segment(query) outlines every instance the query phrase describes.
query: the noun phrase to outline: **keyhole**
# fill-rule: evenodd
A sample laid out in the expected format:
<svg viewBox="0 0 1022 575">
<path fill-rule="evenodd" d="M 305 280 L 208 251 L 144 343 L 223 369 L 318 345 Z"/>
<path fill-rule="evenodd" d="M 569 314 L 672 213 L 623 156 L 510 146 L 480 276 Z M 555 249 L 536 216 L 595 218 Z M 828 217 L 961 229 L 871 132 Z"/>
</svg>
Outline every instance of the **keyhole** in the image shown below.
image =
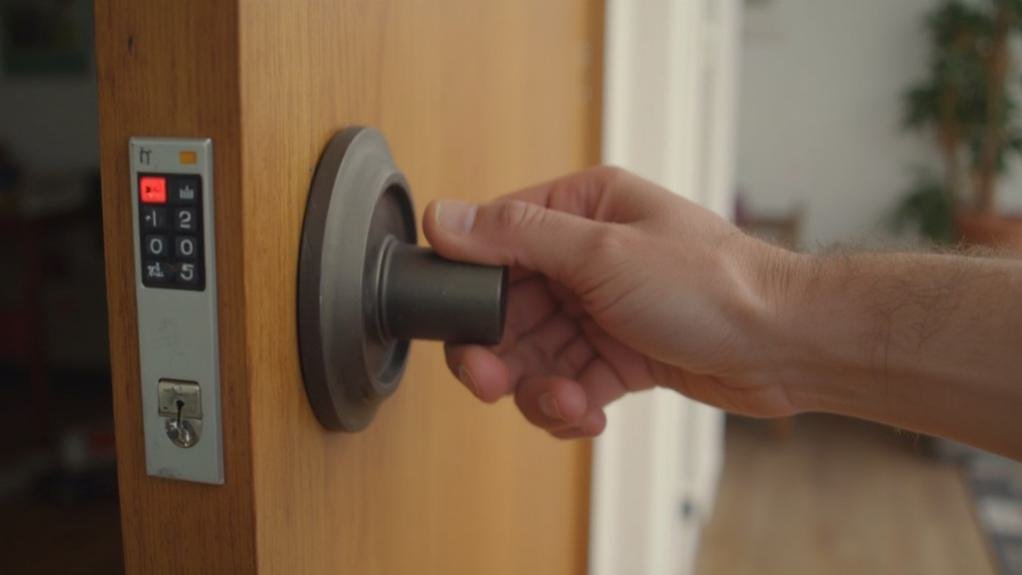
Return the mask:
<svg viewBox="0 0 1022 575">
<path fill-rule="evenodd" d="M 166 431 L 167 435 L 175 445 L 184 448 L 192 447 L 198 440 L 197 430 L 192 421 L 183 419 L 183 409 L 187 403 L 178 397 L 174 402 L 177 408 L 177 413 L 176 418 L 166 419 Z"/>
</svg>

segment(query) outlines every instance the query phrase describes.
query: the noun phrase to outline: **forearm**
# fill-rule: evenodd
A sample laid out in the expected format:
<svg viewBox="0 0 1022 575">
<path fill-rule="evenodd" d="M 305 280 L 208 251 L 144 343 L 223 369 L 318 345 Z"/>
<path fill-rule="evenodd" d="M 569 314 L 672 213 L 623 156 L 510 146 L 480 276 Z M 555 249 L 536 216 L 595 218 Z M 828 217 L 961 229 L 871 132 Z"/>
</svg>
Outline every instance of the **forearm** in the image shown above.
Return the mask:
<svg viewBox="0 0 1022 575">
<path fill-rule="evenodd" d="M 1022 459 L 1022 261 L 941 255 L 892 255 L 796 256 L 790 270 L 794 277 L 778 300 L 775 327 L 777 372 L 793 404 L 803 410 L 832 412 L 878 421 L 921 432 L 953 438 Z"/>
</svg>

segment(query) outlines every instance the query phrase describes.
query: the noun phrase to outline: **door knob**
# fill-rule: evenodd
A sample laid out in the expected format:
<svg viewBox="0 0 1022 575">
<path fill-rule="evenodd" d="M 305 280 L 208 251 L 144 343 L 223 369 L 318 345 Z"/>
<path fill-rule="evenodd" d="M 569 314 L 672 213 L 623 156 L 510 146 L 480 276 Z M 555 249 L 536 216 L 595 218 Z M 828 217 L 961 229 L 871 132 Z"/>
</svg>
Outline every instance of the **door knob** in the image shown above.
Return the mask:
<svg viewBox="0 0 1022 575">
<path fill-rule="evenodd" d="M 373 128 L 355 127 L 340 131 L 330 140 L 316 168 L 307 202 L 301 241 L 298 281 L 298 331 L 303 380 L 311 404 L 319 421 L 328 429 L 358 431 L 368 425 L 380 403 L 396 390 L 403 372 L 412 338 L 468 343 L 498 344 L 503 330 L 507 284 L 506 268 L 468 264 L 446 260 L 428 249 L 416 246 L 416 224 L 408 182 L 395 165 L 384 137 Z"/>
</svg>

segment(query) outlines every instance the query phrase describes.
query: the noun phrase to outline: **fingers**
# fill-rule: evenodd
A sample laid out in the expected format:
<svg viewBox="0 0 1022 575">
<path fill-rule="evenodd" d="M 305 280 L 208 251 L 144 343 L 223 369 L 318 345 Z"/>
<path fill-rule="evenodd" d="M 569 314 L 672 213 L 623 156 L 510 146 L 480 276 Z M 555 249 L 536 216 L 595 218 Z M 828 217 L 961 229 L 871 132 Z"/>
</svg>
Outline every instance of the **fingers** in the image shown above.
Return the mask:
<svg viewBox="0 0 1022 575">
<path fill-rule="evenodd" d="M 557 314 L 550 317 L 527 334 L 519 338 L 506 347 L 503 344 L 495 350 L 507 364 L 510 377 L 514 380 L 531 375 L 555 375 L 574 377 L 578 371 L 562 370 L 557 360 L 560 355 L 581 333 L 577 322 L 563 314 Z"/>
<path fill-rule="evenodd" d="M 568 285 L 584 262 L 582 255 L 590 252 L 598 240 L 604 225 L 575 215 L 519 200 L 507 200 L 478 206 L 455 201 L 446 200 L 430 203 L 424 217 L 424 231 L 434 249 L 441 255 L 451 259 L 485 264 L 516 266 L 536 271 Z"/>
<path fill-rule="evenodd" d="M 447 258 L 484 264 L 512 266 L 515 277 L 521 277 L 536 271 L 572 288 L 578 271 L 586 262 L 585 255 L 595 253 L 613 229 L 610 224 L 628 223 L 673 213 L 685 201 L 654 184 L 616 168 L 598 167 L 510 194 L 494 202 L 478 205 L 450 200 L 434 201 L 427 206 L 423 219 L 424 233 L 435 250 Z"/>
<path fill-rule="evenodd" d="M 423 224 L 426 237 L 440 255 L 456 260 L 510 266 L 513 271 L 507 322 L 501 345 L 491 348 L 469 345 L 447 347 L 448 364 L 465 386 L 483 401 L 492 402 L 511 392 L 526 419 L 560 437 L 595 436 L 607 423 L 602 407 L 631 389 L 621 377 L 643 380 L 644 363 L 599 329 L 582 333 L 578 323 L 586 314 L 577 297 L 590 283 L 594 260 L 620 264 L 623 224 L 676 209 L 667 203 L 678 200 L 661 188 L 619 170 L 598 168 L 520 191 L 492 203 L 479 206 L 455 201 L 438 201 L 428 205 Z"/>
<path fill-rule="evenodd" d="M 621 169 L 610 166 L 597 166 L 508 194 L 503 198 L 533 203 L 555 210 L 598 221 L 623 223 L 638 220 L 662 211 L 665 202 L 677 200 L 672 194 L 659 186 Z"/>
<path fill-rule="evenodd" d="M 579 376 L 578 381 L 585 391 L 589 405 L 602 408 L 626 394 L 629 390 L 627 385 L 620 378 L 616 371 L 604 360 L 599 359 L 589 363 Z"/>
<path fill-rule="evenodd" d="M 541 375 L 557 375 L 574 378 L 594 355 L 594 351 L 581 336 L 577 323 L 561 313 L 548 318 L 522 337 L 507 335 L 504 342 L 496 348 L 488 348 L 476 345 L 447 345 L 446 350 L 446 360 L 450 369 L 473 393 L 486 402 L 493 402 L 505 395 L 510 394 L 523 378 Z"/>
<path fill-rule="evenodd" d="M 525 377 L 515 384 L 502 360 L 488 349 L 480 346 L 449 346 L 447 352 L 448 362 L 466 387 L 482 400 L 491 403 L 510 392 L 514 392 L 516 405 L 529 421 L 561 438 L 592 437 L 601 433 L 607 423 L 603 407 L 626 393 L 627 389 L 612 369 L 601 359 L 588 360 L 577 381 L 568 377 L 542 375 Z M 579 347 L 572 343 L 567 349 Z M 587 352 L 592 359 L 591 347 Z"/>
<path fill-rule="evenodd" d="M 519 281 L 510 286 L 508 300 L 507 319 L 501 344 L 494 348 L 468 345 L 449 345 L 446 349 L 446 357 L 449 368 L 474 394 L 484 401 L 493 402 L 512 391 L 513 387 L 525 372 L 534 368 L 524 363 L 525 357 L 512 357 L 522 338 L 526 337 L 536 340 L 528 346 L 535 349 L 538 345 L 553 349 L 561 346 L 565 340 L 578 333 L 578 329 L 573 323 L 565 324 L 568 320 L 552 321 L 557 315 L 558 306 L 549 295 L 544 278 L 535 277 Z M 577 350 L 572 356 L 579 356 Z"/>
<path fill-rule="evenodd" d="M 512 266 L 516 279 L 536 271 L 565 284 L 582 264 L 583 254 L 590 253 L 607 228 L 602 222 L 630 221 L 642 213 L 657 213 L 656 205 L 671 194 L 616 168 L 598 167 L 516 192 L 488 204 L 478 205 L 449 200 L 433 201 L 427 207 L 423 219 L 424 233 L 435 250 L 443 256 L 456 260 L 487 264 Z M 627 192 L 620 184 L 620 180 L 627 180 L 629 184 Z"/>
<path fill-rule="evenodd" d="M 475 345 L 447 345 L 446 350 L 446 358 L 448 366 L 461 382 L 477 397 L 487 403 L 492 403 L 509 393 L 513 386 L 505 362 L 486 347 Z"/>
<path fill-rule="evenodd" d="M 606 424 L 606 417 L 601 408 L 590 408 L 585 392 L 579 383 L 566 378 L 548 377 L 538 377 L 524 380 L 515 390 L 515 403 L 527 420 L 559 437 L 567 438 L 582 437 L 591 437 L 601 433 Z"/>
<path fill-rule="evenodd" d="M 507 349 L 515 344 L 519 338 L 526 334 L 558 312 L 558 303 L 552 298 L 547 286 L 546 280 L 538 276 L 512 283 L 508 289 L 505 327 L 499 349 Z"/>
<path fill-rule="evenodd" d="M 587 318 L 580 322 L 580 327 L 585 338 L 593 347 L 596 354 L 609 370 L 608 376 L 612 375 L 615 380 L 623 387 L 624 392 L 639 391 L 653 387 L 655 383 L 645 356 L 626 346 L 611 336 L 592 320 Z"/>
<path fill-rule="evenodd" d="M 579 425 L 572 427 L 550 431 L 552 435 L 561 439 L 567 439 L 590 438 L 598 436 L 606 427 L 607 420 L 605 414 L 601 408 L 590 412 Z"/>
</svg>

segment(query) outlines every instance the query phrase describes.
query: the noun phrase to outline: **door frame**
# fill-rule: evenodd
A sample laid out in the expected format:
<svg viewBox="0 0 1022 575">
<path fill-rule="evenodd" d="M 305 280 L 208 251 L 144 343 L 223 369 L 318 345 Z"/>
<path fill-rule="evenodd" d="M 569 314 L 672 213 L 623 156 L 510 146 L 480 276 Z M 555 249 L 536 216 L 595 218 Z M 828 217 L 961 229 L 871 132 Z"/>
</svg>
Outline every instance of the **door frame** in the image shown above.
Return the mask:
<svg viewBox="0 0 1022 575">
<path fill-rule="evenodd" d="M 728 217 L 732 206 L 737 57 L 741 6 L 739 0 L 652 0 L 645 2 L 606 0 L 605 17 L 602 161 L 633 171 Z M 723 458 L 723 413 L 692 401 L 670 390 L 656 389 L 624 398 L 608 408 L 608 429 L 594 442 L 590 511 L 589 571 L 591 575 L 622 573 L 689 573 L 693 568 L 700 527 L 711 512 Z"/>
</svg>

